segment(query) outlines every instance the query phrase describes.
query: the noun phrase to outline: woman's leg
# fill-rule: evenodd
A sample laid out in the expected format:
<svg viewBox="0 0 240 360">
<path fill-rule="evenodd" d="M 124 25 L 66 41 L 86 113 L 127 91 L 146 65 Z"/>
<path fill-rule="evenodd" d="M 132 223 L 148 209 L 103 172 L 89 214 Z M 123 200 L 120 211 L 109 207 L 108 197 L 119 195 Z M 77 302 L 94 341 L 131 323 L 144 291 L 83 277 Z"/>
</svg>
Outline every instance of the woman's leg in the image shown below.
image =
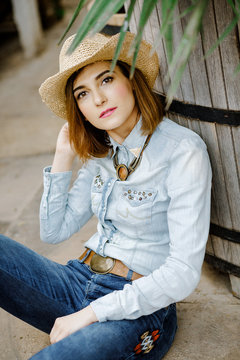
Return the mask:
<svg viewBox="0 0 240 360">
<path fill-rule="evenodd" d="M 0 306 L 8 312 L 23 320 L 41 330 L 48 333 L 50 332 L 56 318 L 76 311 L 76 297 L 71 285 L 71 272 L 68 267 L 56 263 L 36 253 L 22 245 L 4 236 L 0 235 Z M 82 284 L 80 278 L 79 286 L 85 288 L 84 278 Z M 78 295 L 80 299 L 81 290 Z"/>
<path fill-rule="evenodd" d="M 77 260 L 70 261 L 64 266 L 51 261 L 39 255 L 22 245 L 4 236 L 0 236 L 0 306 L 7 311 L 43 331 L 50 332 L 56 318 L 75 312 L 86 306 L 96 298 L 100 297 L 114 290 L 122 289 L 128 280 L 111 274 L 101 275 L 92 273 L 86 265 L 81 263 Z M 141 359 L 143 354 L 145 360 L 159 359 L 165 354 L 171 345 L 176 331 L 176 320 L 175 305 L 171 305 L 167 309 L 163 309 L 151 315 L 142 317 L 136 320 L 111 321 L 93 324 L 46 348 L 31 359 L 37 360 L 51 359 L 56 358 L 60 360 L 89 359 Z"/>
<path fill-rule="evenodd" d="M 176 307 L 174 304 L 165 309 L 162 309 L 148 316 L 144 316 L 134 320 L 110 321 L 99 323 L 95 323 L 76 332 L 55 344 L 51 345 L 32 357 L 32 360 L 48 360 L 56 358 L 59 360 L 72 360 L 91 359 L 106 360 L 131 359 L 160 360 L 171 346 L 177 328 Z M 123 288 L 125 284 L 130 283 L 127 279 L 112 274 L 100 275 L 91 272 L 88 266 L 81 264 L 77 259 L 69 262 L 69 266 L 77 278 L 84 268 L 88 272 L 86 277 L 88 278 L 87 285 L 85 289 L 85 297 L 82 301 L 82 306 L 86 306 L 96 299 L 105 295 L 114 290 L 119 290 Z M 73 285 L 78 293 L 78 281 L 74 281 Z"/>
<path fill-rule="evenodd" d="M 94 360 L 116 360 L 120 359 L 131 360 L 140 359 L 151 360 L 160 360 L 166 353 L 169 349 L 173 341 L 177 326 L 176 313 L 176 308 L 174 304 L 149 316 L 144 316 L 135 320 L 109 321 L 101 323 L 95 323 L 74 333 L 62 340 L 44 349 L 32 357 L 31 360 L 50 360 L 54 359 L 63 360 L 79 360 L 83 359 Z"/>
</svg>

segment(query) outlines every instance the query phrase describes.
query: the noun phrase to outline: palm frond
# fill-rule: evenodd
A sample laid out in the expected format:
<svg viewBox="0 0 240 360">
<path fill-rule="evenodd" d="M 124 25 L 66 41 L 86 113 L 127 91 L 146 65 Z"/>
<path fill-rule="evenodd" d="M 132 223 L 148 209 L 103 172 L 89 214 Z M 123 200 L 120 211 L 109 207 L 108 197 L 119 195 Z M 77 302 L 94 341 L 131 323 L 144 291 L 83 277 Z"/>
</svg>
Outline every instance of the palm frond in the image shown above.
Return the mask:
<svg viewBox="0 0 240 360">
<path fill-rule="evenodd" d="M 89 12 L 88 12 L 81 25 L 69 49 L 68 48 L 68 53 L 72 53 L 84 38 L 91 30 L 91 35 L 101 30 L 107 22 L 109 18 L 121 8 L 126 0 L 116 0 L 112 1 L 104 0 L 95 0 L 95 1 Z"/>
<path fill-rule="evenodd" d="M 60 44 L 63 40 L 70 29 L 75 21 L 79 13 L 84 6 L 88 0 L 80 0 L 78 5 L 74 12 L 73 16 L 68 25 L 65 31 L 61 37 L 58 43 L 59 46 Z"/>
<path fill-rule="evenodd" d="M 136 35 L 130 49 L 130 55 L 134 55 L 130 74 L 131 78 L 133 75 L 144 28 L 152 12 L 158 1 L 161 1 L 161 14 L 162 24 L 159 30 L 159 35 L 154 41 L 152 53 L 154 52 L 162 38 L 164 38 L 169 66 L 169 71 L 167 81 L 170 81 L 170 87 L 167 94 L 167 106 L 168 108 L 178 87 L 189 57 L 196 43 L 202 22 L 203 17 L 209 0 L 193 0 L 189 1 L 189 5 L 178 17 L 178 19 L 190 14 L 188 22 L 175 53 L 173 53 L 173 25 L 176 20 L 174 16 L 176 6 L 180 0 L 143 0 L 141 12 Z M 77 33 L 73 42 L 68 51 L 72 52 L 87 35 L 92 35 L 102 30 L 111 16 L 121 8 L 127 0 L 96 0 L 83 21 Z M 234 28 L 240 19 L 240 0 L 226 0 L 233 10 L 234 17 L 230 24 L 228 25 L 218 39 L 207 52 L 204 58 L 210 55 L 228 35 Z M 120 53 L 134 8 L 136 4 L 136 0 L 128 0 L 130 4 L 123 24 L 120 31 L 119 39 L 111 66 L 111 71 L 113 71 Z M 80 0 L 78 5 L 70 22 L 60 41 L 61 42 L 77 17 L 80 11 L 84 6 L 88 0 Z M 235 74 L 240 71 L 240 63 L 235 70 Z"/>
<path fill-rule="evenodd" d="M 233 12 L 234 12 L 236 17 L 239 17 L 239 12 L 236 7 L 236 6 L 232 0 L 227 0 L 227 1 L 233 10 Z M 239 0 L 238 3 L 239 5 Z"/>
<path fill-rule="evenodd" d="M 207 52 L 204 57 L 205 59 L 210 55 L 213 53 L 213 52 L 220 44 L 228 35 L 235 27 L 237 24 L 239 19 L 236 16 L 232 21 L 226 28 L 217 40 Z"/>
<path fill-rule="evenodd" d="M 125 19 L 120 31 L 120 34 L 118 42 L 114 55 L 111 65 L 110 71 L 112 72 L 114 69 L 116 65 L 122 46 L 123 43 L 125 38 L 126 32 L 127 31 L 129 27 L 129 23 L 131 18 L 136 0 L 131 0 Z"/>
<path fill-rule="evenodd" d="M 172 60 L 173 52 L 173 19 L 174 11 L 176 7 L 177 3 L 178 0 L 162 0 L 162 18 L 163 22 L 159 32 L 159 37 L 156 38 L 154 43 L 153 46 L 153 52 L 155 51 L 162 37 L 164 37 L 166 46 L 168 60 L 170 61 Z"/>
<path fill-rule="evenodd" d="M 133 55 L 133 59 L 130 74 L 130 78 L 133 76 L 136 62 L 139 49 L 142 38 L 144 27 L 150 16 L 158 0 L 154 0 L 148 1 L 150 0 L 144 0 L 141 12 L 138 26 L 137 33 L 132 44 L 131 43 L 130 51 L 130 55 L 134 54 Z"/>
<path fill-rule="evenodd" d="M 240 70 L 240 62 L 235 69 L 234 71 L 234 75 L 237 75 L 238 72 L 239 74 Z"/>
</svg>

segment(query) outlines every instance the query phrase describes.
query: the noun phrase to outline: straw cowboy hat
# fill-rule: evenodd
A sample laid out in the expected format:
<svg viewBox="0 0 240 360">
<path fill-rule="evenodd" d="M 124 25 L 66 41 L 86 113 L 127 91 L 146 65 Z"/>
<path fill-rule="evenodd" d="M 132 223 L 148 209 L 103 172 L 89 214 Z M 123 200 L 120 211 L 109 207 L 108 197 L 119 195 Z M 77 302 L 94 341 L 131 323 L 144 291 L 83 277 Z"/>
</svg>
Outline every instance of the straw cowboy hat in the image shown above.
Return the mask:
<svg viewBox="0 0 240 360">
<path fill-rule="evenodd" d="M 43 101 L 54 113 L 60 117 L 65 119 L 67 118 L 66 109 L 66 102 L 65 89 L 68 78 L 76 71 L 89 64 L 99 61 L 112 60 L 119 37 L 119 34 L 109 37 L 98 33 L 92 37 L 84 39 L 71 55 L 66 54 L 66 53 L 73 40 L 75 35 L 73 35 L 66 40 L 61 50 L 59 57 L 59 65 L 60 69 L 58 73 L 50 77 L 42 83 L 39 91 Z M 142 40 L 135 67 L 141 70 L 151 88 L 153 87 L 156 78 L 158 74 L 159 68 L 158 58 L 156 52 L 150 57 L 151 45 L 145 41 Z M 132 59 L 128 54 L 130 46 L 135 35 L 129 32 L 126 35 L 124 43 L 120 53 L 119 60 L 131 65 Z"/>
</svg>

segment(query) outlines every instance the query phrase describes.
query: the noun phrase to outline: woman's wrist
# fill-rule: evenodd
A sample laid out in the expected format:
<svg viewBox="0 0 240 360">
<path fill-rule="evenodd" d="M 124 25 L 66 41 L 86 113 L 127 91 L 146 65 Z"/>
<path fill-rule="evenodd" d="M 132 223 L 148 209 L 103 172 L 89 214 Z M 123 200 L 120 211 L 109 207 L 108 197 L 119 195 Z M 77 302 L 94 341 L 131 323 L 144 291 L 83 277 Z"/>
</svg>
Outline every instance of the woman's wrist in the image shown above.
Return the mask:
<svg viewBox="0 0 240 360">
<path fill-rule="evenodd" d="M 92 305 L 88 305 L 86 308 L 89 314 L 90 318 L 93 324 L 94 323 L 98 321 L 98 319 L 94 311 L 91 306 Z"/>
<path fill-rule="evenodd" d="M 51 171 L 51 173 L 53 173 L 71 171 L 74 159 L 75 159 L 76 155 L 71 154 L 62 152 L 56 150 L 52 166 Z"/>
</svg>

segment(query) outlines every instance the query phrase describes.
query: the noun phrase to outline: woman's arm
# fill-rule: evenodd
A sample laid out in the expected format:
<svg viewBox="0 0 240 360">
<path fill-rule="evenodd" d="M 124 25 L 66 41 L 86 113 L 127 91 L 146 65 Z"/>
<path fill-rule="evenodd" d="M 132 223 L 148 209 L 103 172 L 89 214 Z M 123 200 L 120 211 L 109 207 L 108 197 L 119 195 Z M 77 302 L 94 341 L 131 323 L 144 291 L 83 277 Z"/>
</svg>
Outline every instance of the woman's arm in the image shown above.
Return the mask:
<svg viewBox="0 0 240 360">
<path fill-rule="evenodd" d="M 62 172 L 71 171 L 73 162 L 76 156 L 76 153 L 70 144 L 69 140 L 69 136 L 68 123 L 65 123 L 63 127 L 62 127 L 60 131 L 57 139 L 56 150 L 53 163 L 51 170 L 51 173 L 55 173 Z"/>
<path fill-rule="evenodd" d="M 40 235 L 42 240 L 49 243 L 57 243 L 67 239 L 73 234 L 80 230 L 83 225 L 90 219 L 93 214 L 91 207 L 91 185 L 93 176 L 89 169 L 94 166 L 88 163 L 87 166 L 83 166 L 80 170 L 77 178 L 71 190 L 68 192 L 72 174 L 71 169 L 76 153 L 73 151 L 69 142 L 68 128 L 65 123 L 59 134 L 52 168 L 50 167 L 44 169 L 44 191 L 42 197 L 40 208 Z"/>
</svg>

